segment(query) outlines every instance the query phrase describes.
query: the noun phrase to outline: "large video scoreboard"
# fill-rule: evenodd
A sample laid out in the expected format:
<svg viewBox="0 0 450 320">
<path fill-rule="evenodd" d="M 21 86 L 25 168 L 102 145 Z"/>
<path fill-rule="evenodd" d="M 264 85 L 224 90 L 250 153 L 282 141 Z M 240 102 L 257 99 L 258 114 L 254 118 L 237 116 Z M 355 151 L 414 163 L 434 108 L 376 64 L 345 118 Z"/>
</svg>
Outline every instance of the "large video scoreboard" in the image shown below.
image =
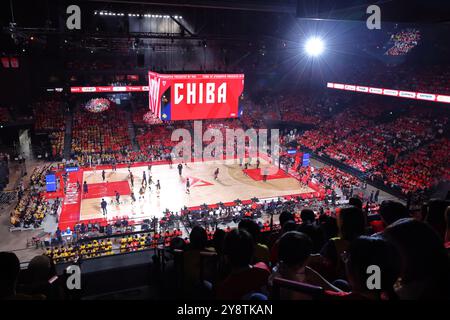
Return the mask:
<svg viewBox="0 0 450 320">
<path fill-rule="evenodd" d="M 160 74 L 153 72 L 149 72 L 149 108 L 155 116 L 163 120 L 186 120 L 207 119 L 230 118 L 237 118 L 240 114 L 239 102 L 243 93 L 244 83 L 244 74 Z"/>
</svg>

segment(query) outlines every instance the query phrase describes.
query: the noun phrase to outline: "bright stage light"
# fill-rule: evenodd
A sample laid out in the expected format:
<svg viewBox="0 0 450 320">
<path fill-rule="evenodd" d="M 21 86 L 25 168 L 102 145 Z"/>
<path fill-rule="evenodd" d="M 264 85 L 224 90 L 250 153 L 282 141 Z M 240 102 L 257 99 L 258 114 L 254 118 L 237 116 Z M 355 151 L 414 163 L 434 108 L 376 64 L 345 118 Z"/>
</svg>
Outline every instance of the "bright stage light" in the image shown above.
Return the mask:
<svg viewBox="0 0 450 320">
<path fill-rule="evenodd" d="M 309 39 L 308 39 L 304 47 L 307 54 L 311 56 L 318 56 L 323 53 L 324 49 L 324 43 L 320 38 L 314 37 Z"/>
</svg>

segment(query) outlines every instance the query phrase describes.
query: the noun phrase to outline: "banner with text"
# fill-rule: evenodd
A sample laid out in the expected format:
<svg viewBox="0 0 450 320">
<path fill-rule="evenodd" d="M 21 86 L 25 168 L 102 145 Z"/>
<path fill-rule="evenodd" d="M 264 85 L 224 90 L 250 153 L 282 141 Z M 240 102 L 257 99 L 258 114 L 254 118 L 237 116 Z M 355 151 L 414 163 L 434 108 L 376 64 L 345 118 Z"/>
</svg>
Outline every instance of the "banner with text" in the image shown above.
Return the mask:
<svg viewBox="0 0 450 320">
<path fill-rule="evenodd" d="M 244 88 L 244 74 L 160 74 L 153 72 L 149 72 L 149 108 L 155 116 L 163 120 L 190 120 L 203 119 L 236 118 L 239 116 L 239 104 Z"/>
<path fill-rule="evenodd" d="M 450 95 L 435 94 L 427 93 L 406 91 L 394 89 L 378 88 L 365 86 L 353 85 L 337 83 L 333 83 L 327 82 L 327 88 L 332 88 L 342 90 L 352 91 L 359 92 L 382 95 L 392 96 L 396 97 L 414 99 L 446 103 L 450 103 Z"/>
</svg>

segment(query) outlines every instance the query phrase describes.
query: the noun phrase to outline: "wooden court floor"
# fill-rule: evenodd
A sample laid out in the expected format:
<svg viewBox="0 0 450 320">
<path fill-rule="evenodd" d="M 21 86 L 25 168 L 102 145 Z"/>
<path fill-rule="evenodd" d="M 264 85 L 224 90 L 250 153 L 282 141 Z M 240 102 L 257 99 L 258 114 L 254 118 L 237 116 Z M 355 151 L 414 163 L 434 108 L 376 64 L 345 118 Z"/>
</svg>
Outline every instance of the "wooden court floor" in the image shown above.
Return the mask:
<svg viewBox="0 0 450 320">
<path fill-rule="evenodd" d="M 103 218 L 100 204 L 102 197 L 108 202 L 106 219 L 127 216 L 133 219 L 141 219 L 153 217 L 162 217 L 165 210 L 178 211 L 184 207 L 191 207 L 206 204 L 226 203 L 237 199 L 246 200 L 256 197 L 262 199 L 297 194 L 313 192 L 313 190 L 307 186 L 300 184 L 298 180 L 290 176 L 285 178 L 262 181 L 256 181 L 244 174 L 242 168 L 236 160 L 223 160 L 189 163 L 184 167 L 181 178 L 175 164 L 171 169 L 169 165 L 154 165 L 149 174 L 148 167 L 132 167 L 131 170 L 134 176 L 134 188 L 131 187 L 128 169 L 123 167 L 114 172 L 110 169 L 105 170 L 106 178 L 103 183 L 101 171 L 84 171 L 82 180 L 87 181 L 88 185 L 123 181 L 128 183 L 130 188 L 134 193 L 137 201 L 132 203 L 130 194 L 121 194 L 119 205 L 115 204 L 115 197 L 101 195 L 97 198 L 81 198 L 80 220 L 99 219 Z M 147 186 L 143 199 L 138 199 L 144 170 L 148 179 L 150 174 L 153 182 L 160 181 L 161 189 L 158 193 L 154 184 L 151 185 L 151 191 Z M 190 194 L 186 193 L 186 180 L 188 176 L 191 184 Z M 215 168 L 219 168 L 218 180 L 214 180 L 214 172 Z M 270 166 L 265 160 L 261 160 L 261 168 Z M 255 168 L 254 164 L 249 168 Z"/>
</svg>

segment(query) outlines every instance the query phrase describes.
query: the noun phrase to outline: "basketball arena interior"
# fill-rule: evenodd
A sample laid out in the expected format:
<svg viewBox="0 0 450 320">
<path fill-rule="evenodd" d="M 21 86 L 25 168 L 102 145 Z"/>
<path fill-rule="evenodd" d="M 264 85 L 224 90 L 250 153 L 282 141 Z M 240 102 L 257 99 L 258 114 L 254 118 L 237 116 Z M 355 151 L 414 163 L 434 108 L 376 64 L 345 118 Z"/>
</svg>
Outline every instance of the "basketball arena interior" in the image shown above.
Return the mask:
<svg viewBox="0 0 450 320">
<path fill-rule="evenodd" d="M 0 3 L 0 296 L 2 300 L 103 300 L 250 301 L 268 304 L 280 300 L 360 301 L 450 299 L 450 5 L 444 1 L 352 1 L 233 0 L 39 1 L 7 0 Z"/>
</svg>

